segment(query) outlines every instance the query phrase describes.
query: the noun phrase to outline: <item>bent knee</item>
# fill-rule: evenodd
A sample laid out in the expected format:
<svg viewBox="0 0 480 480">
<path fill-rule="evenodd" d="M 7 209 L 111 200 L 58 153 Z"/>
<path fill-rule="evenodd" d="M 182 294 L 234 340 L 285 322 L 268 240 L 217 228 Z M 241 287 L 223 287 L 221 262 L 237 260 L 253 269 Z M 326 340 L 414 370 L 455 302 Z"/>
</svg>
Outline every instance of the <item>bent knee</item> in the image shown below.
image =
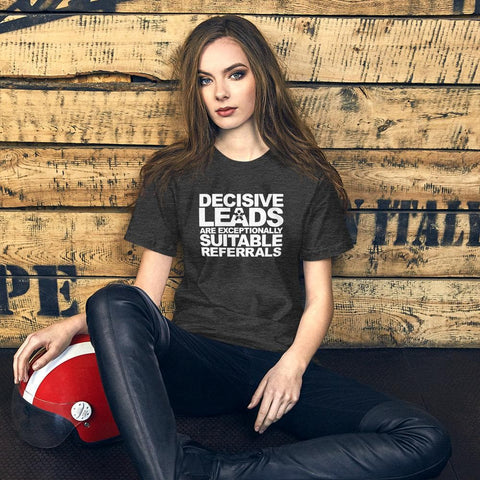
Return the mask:
<svg viewBox="0 0 480 480">
<path fill-rule="evenodd" d="M 431 426 L 428 435 L 424 435 L 428 437 L 427 444 L 425 448 L 424 460 L 427 466 L 431 465 L 432 473 L 436 475 L 439 474 L 446 464 L 452 453 L 452 449 L 450 437 L 447 431 L 441 426 Z"/>
<path fill-rule="evenodd" d="M 396 446 L 399 457 L 405 458 L 406 463 L 410 463 L 412 470 L 418 472 L 418 476 L 410 477 L 416 479 L 431 478 L 441 472 L 451 455 L 451 443 L 449 435 L 444 426 L 434 417 L 415 405 L 399 401 L 390 401 L 378 405 L 365 415 L 360 425 L 361 430 L 366 431 L 388 434 Z"/>
<path fill-rule="evenodd" d="M 87 299 L 86 306 L 87 320 L 90 321 L 105 318 L 107 314 L 115 303 L 124 300 L 126 291 L 134 288 L 129 285 L 124 283 L 111 283 L 98 290 Z"/>
<path fill-rule="evenodd" d="M 412 478 L 426 479 L 435 477 L 441 473 L 451 455 L 451 445 L 450 438 L 446 430 L 437 422 L 429 425 L 424 423 L 411 427 L 408 433 L 402 432 L 394 433 L 397 442 L 402 444 L 405 449 L 412 452 L 412 465 L 416 464 L 416 470 L 420 476 Z"/>
<path fill-rule="evenodd" d="M 106 301 L 110 302 L 111 301 L 117 298 L 125 298 L 125 292 L 136 289 L 131 285 L 126 283 L 120 282 L 112 282 L 99 289 L 95 293 L 91 295 L 87 301 L 87 304 L 93 302 L 97 303 L 98 302 L 102 303 Z"/>
<path fill-rule="evenodd" d="M 149 338 L 153 338 L 154 343 L 162 348 L 169 344 L 169 331 L 168 322 L 145 292 L 138 288 L 124 283 L 111 283 L 100 289 L 87 300 L 86 311 L 88 329 L 93 342 L 97 342 L 99 337 L 113 338 L 122 344 L 127 344 L 134 338 L 138 338 L 141 331 L 146 332 Z"/>
<path fill-rule="evenodd" d="M 439 474 L 446 464 L 451 455 L 452 451 L 450 437 L 446 429 L 436 418 L 425 412 L 418 410 L 419 413 L 407 418 L 405 422 L 405 426 L 399 425 L 392 434 L 395 438 L 416 453 L 420 467 L 425 470 L 425 478 L 430 478 Z"/>
<path fill-rule="evenodd" d="M 132 287 L 129 285 L 121 283 L 111 283 L 99 289 L 87 299 L 86 306 L 86 314 L 88 330 L 91 336 L 95 336 L 99 329 L 104 329 L 106 325 L 111 321 L 112 317 L 118 317 L 119 307 L 121 310 L 121 302 L 125 300 L 126 294 Z"/>
</svg>

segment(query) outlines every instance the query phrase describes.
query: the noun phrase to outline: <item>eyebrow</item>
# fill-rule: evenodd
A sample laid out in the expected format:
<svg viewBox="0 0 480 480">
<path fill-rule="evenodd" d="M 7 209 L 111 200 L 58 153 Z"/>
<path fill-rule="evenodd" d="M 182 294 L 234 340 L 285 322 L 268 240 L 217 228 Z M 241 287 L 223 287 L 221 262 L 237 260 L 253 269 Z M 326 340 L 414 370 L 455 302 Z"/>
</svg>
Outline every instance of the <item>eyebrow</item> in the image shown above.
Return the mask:
<svg viewBox="0 0 480 480">
<path fill-rule="evenodd" d="M 236 63 L 224 69 L 223 72 L 225 74 L 235 69 L 236 68 L 241 67 L 248 68 L 247 66 L 242 63 Z M 200 70 L 198 70 L 198 74 L 210 75 L 212 75 L 207 72 Z"/>
</svg>

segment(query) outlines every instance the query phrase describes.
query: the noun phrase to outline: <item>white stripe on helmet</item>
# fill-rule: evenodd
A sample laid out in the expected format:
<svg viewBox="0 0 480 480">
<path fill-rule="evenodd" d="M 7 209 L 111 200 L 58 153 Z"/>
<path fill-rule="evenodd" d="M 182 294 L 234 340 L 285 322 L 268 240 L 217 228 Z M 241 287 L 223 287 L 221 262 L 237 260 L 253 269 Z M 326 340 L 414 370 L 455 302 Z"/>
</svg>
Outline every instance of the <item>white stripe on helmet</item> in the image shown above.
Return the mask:
<svg viewBox="0 0 480 480">
<path fill-rule="evenodd" d="M 23 394 L 23 398 L 30 403 L 33 404 L 36 392 L 43 381 L 50 372 L 63 363 L 75 357 L 92 353 L 95 353 L 91 342 L 87 341 L 71 345 L 65 349 L 65 351 L 46 365 L 32 374 L 27 384 Z"/>
</svg>

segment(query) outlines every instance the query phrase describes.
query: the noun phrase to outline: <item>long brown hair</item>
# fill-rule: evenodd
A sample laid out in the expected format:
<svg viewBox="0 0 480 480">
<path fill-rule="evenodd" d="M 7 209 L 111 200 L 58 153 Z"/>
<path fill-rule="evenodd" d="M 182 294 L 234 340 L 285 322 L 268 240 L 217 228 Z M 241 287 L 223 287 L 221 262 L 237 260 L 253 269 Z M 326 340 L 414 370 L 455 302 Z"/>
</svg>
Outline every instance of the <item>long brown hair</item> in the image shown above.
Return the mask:
<svg viewBox="0 0 480 480">
<path fill-rule="evenodd" d="M 199 62 L 202 51 L 209 44 L 222 37 L 230 37 L 241 46 L 250 64 L 256 85 L 255 118 L 260 135 L 273 154 L 281 161 L 307 176 L 318 179 L 319 169 L 333 184 L 342 203 L 346 209 L 348 205 L 348 198 L 339 174 L 327 160 L 318 146 L 310 129 L 299 116 L 274 53 L 261 33 L 250 21 L 235 15 L 226 15 L 213 17 L 199 24 L 189 35 L 177 53 L 175 64 L 175 76 L 178 80 L 183 117 L 186 134 L 183 139 L 160 150 L 153 155 L 142 168 L 141 172 L 144 183 L 158 180 L 161 188 L 165 188 L 171 178 L 181 173 L 205 166 L 213 156 L 214 144 L 218 129 L 209 117 L 201 97 L 198 79 Z"/>
</svg>

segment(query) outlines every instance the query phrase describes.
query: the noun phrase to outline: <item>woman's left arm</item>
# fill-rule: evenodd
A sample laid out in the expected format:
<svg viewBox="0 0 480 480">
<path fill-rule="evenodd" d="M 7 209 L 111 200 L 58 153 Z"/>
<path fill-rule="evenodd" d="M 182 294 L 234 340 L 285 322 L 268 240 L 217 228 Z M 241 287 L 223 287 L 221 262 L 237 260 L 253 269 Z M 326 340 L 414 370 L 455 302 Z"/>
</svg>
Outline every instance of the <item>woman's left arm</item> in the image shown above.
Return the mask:
<svg viewBox="0 0 480 480">
<path fill-rule="evenodd" d="M 306 299 L 304 312 L 301 318 L 294 341 L 290 347 L 283 355 L 274 367 L 270 369 L 262 380 L 253 396 L 248 408 L 254 408 L 260 403 L 260 407 L 254 427 L 257 432 L 262 433 L 273 423 L 278 420 L 296 404 L 299 398 L 303 374 L 312 358 L 320 346 L 326 334 L 333 315 L 332 272 L 332 263 L 330 258 L 316 261 L 303 261 L 304 268 Z"/>
</svg>

